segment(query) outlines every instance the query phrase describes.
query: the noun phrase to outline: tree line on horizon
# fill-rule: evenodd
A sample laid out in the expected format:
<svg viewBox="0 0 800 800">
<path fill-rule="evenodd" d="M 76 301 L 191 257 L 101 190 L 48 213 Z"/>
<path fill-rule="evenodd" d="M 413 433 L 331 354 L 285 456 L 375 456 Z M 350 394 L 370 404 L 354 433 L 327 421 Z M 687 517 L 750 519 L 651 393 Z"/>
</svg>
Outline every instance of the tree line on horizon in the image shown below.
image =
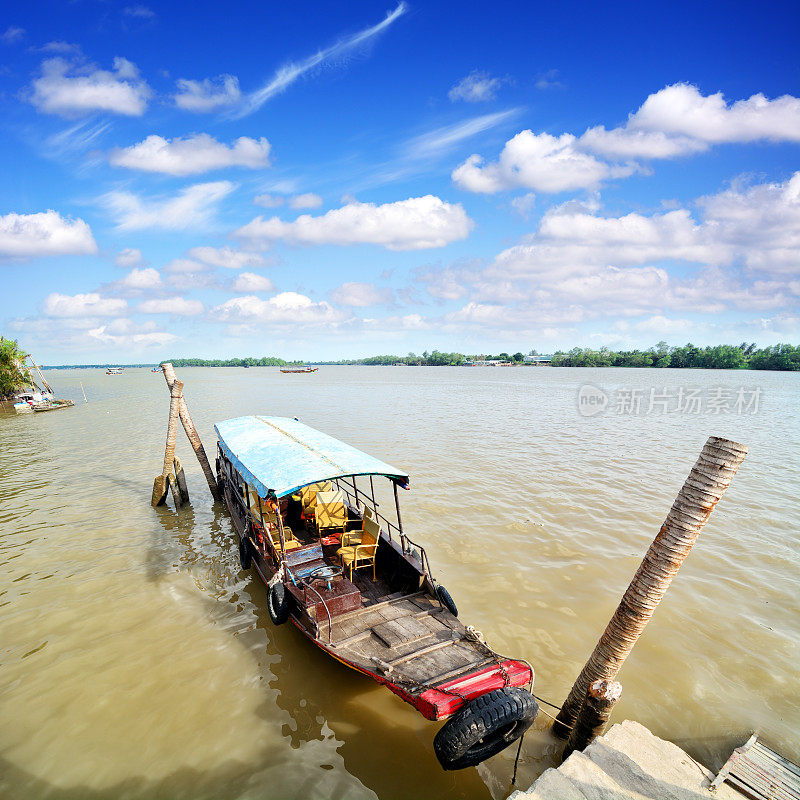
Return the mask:
<svg viewBox="0 0 800 800">
<path fill-rule="evenodd" d="M 647 350 L 613 350 L 603 347 L 598 350 L 576 347 L 569 351 L 556 351 L 550 359 L 553 367 L 601 367 L 750 369 L 792 371 L 800 371 L 800 345 L 780 344 L 758 349 L 754 343 L 743 342 L 738 345 L 718 345 L 702 347 L 689 343 L 684 346 L 671 346 L 662 341 Z M 391 354 L 331 361 L 286 361 L 277 357 L 217 359 L 212 360 L 193 358 L 171 360 L 175 367 L 195 366 L 226 367 L 261 366 L 290 366 L 306 363 L 318 365 L 358 365 L 461 366 L 470 361 L 479 360 L 493 360 L 523 364 L 525 356 L 522 352 L 472 355 L 468 356 L 457 352 L 442 352 L 434 349 L 418 355 L 410 351 L 405 357 Z M 539 355 L 534 349 L 528 355 Z"/>
</svg>

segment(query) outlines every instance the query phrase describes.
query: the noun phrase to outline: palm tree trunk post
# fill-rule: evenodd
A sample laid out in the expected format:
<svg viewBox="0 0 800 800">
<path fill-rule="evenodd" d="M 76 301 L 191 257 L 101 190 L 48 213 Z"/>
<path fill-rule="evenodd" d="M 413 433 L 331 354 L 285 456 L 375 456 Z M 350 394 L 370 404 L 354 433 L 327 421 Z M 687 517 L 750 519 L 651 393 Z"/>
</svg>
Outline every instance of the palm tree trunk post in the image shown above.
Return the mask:
<svg viewBox="0 0 800 800">
<path fill-rule="evenodd" d="M 638 639 L 692 547 L 708 518 L 729 485 L 748 451 L 747 446 L 717 437 L 709 437 L 663 524 L 596 647 L 573 686 L 557 717 L 552 732 L 565 739 L 574 724 L 590 683 L 599 680 L 613 680 Z"/>
<path fill-rule="evenodd" d="M 602 734 L 610 716 L 612 710 L 622 693 L 622 685 L 615 681 L 599 680 L 592 683 L 588 689 L 576 721 L 569 735 L 561 759 L 563 763 L 574 750 L 583 750 L 596 738 Z"/>
<path fill-rule="evenodd" d="M 184 498 L 181 492 L 181 487 L 176 478 L 174 470 L 180 466 L 176 465 L 175 452 L 175 443 L 179 413 L 179 407 L 183 385 L 180 381 L 174 380 L 170 388 L 170 408 L 165 453 L 161 475 L 155 478 L 151 502 L 153 506 L 161 505 L 165 501 L 168 490 L 172 491 L 176 507 L 180 507 L 184 503 Z"/>
<path fill-rule="evenodd" d="M 202 468 L 212 495 L 216 501 L 220 499 L 220 494 L 214 473 L 209 462 L 202 443 L 190 416 L 185 398 L 181 395 L 178 409 L 180 418 L 187 436 Z M 161 365 L 167 384 L 171 389 L 176 378 L 172 363 L 167 362 Z"/>
</svg>

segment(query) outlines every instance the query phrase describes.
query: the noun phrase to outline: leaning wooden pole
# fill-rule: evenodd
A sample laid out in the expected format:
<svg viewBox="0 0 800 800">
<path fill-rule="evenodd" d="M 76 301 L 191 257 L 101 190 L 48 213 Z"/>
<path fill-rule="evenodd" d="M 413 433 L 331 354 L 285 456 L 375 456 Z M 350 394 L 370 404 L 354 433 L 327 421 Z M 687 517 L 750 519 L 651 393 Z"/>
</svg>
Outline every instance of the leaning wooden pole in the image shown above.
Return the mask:
<svg viewBox="0 0 800 800">
<path fill-rule="evenodd" d="M 565 738 L 574 724 L 589 685 L 598 680 L 613 680 L 638 639 L 689 552 L 711 513 L 727 489 L 748 451 L 746 446 L 719 437 L 710 437 L 679 493 L 665 521 L 642 562 L 606 629 L 567 697 L 553 727 L 553 733 Z"/>
<path fill-rule="evenodd" d="M 181 394 L 178 409 L 179 416 L 187 436 L 200 464 L 206 478 L 211 493 L 215 500 L 220 500 L 220 494 L 214 473 L 209 462 L 201 440 L 191 419 L 185 399 Z M 167 384 L 170 390 L 177 379 L 172 364 L 167 362 L 161 365 Z"/>
</svg>

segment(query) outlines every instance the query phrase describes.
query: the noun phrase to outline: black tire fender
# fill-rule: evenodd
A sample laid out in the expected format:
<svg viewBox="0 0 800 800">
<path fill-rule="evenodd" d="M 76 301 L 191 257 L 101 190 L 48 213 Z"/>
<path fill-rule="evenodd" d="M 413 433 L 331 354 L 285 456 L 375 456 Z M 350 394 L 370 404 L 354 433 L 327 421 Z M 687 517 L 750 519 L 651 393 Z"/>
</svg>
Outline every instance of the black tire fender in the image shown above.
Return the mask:
<svg viewBox="0 0 800 800">
<path fill-rule="evenodd" d="M 252 554 L 249 540 L 247 536 L 243 536 L 239 542 L 239 553 L 240 563 L 242 570 L 249 570 L 251 565 Z"/>
<path fill-rule="evenodd" d="M 436 595 L 441 603 L 453 616 L 458 617 L 458 609 L 452 597 L 446 588 L 442 585 L 437 585 L 436 590 Z"/>
<path fill-rule="evenodd" d="M 291 611 L 291 598 L 289 593 L 283 583 L 278 582 L 268 590 L 268 613 L 273 624 L 278 625 L 284 624 L 289 618 Z"/>
<path fill-rule="evenodd" d="M 538 706 L 532 695 L 524 689 L 517 687 L 507 687 L 489 692 L 474 699 L 457 711 L 438 732 L 434 739 L 434 750 L 440 763 L 445 770 L 456 770 L 476 765 L 495 755 L 522 736 L 532 724 L 538 712 Z"/>
</svg>

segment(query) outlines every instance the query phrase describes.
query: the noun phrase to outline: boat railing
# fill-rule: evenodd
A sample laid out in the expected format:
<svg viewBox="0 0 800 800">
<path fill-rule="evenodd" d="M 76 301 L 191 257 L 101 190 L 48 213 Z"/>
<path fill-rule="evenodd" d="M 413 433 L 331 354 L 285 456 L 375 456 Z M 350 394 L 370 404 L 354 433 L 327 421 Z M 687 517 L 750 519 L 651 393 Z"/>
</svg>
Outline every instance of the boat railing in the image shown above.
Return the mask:
<svg viewBox="0 0 800 800">
<path fill-rule="evenodd" d="M 328 618 L 328 643 L 332 644 L 332 617 L 330 611 L 324 598 L 317 589 L 310 584 L 306 579 L 298 579 L 290 570 L 286 565 L 285 569 L 288 576 L 296 586 L 302 585 L 306 592 L 306 600 L 307 598 L 307 590 L 310 589 L 314 592 L 322 603 Z M 315 616 L 314 621 L 316 628 L 316 636 L 319 637 L 319 624 Z"/>
<path fill-rule="evenodd" d="M 374 498 L 363 492 L 358 492 L 354 484 L 343 478 L 336 478 L 334 483 L 348 498 L 360 513 L 359 504 L 371 507 L 377 519 L 385 524 L 385 528 L 390 542 L 394 540 L 392 533 L 394 529 L 398 535 L 403 555 L 408 554 L 412 546 L 420 552 L 420 562 L 425 574 L 430 575 L 430 563 L 424 547 L 411 540 L 396 523 L 388 519 L 378 511 L 379 503 Z"/>
<path fill-rule="evenodd" d="M 380 506 L 379 502 L 364 492 L 359 492 L 356 488 L 354 484 L 348 481 L 344 478 L 335 478 L 334 483 L 338 489 L 342 490 L 347 497 L 358 510 L 360 505 L 371 507 L 377 519 L 385 523 L 388 536 L 391 542 L 393 541 L 392 530 L 396 531 L 402 541 L 405 537 L 402 531 L 395 522 L 388 519 L 377 510 Z"/>
<path fill-rule="evenodd" d="M 425 548 L 421 545 L 415 542 L 408 537 L 404 535 L 405 545 L 409 546 L 411 547 L 404 548 L 404 553 L 410 550 L 412 547 L 417 549 L 420 554 L 420 561 L 423 571 L 426 575 L 431 575 L 430 564 Z"/>
</svg>

